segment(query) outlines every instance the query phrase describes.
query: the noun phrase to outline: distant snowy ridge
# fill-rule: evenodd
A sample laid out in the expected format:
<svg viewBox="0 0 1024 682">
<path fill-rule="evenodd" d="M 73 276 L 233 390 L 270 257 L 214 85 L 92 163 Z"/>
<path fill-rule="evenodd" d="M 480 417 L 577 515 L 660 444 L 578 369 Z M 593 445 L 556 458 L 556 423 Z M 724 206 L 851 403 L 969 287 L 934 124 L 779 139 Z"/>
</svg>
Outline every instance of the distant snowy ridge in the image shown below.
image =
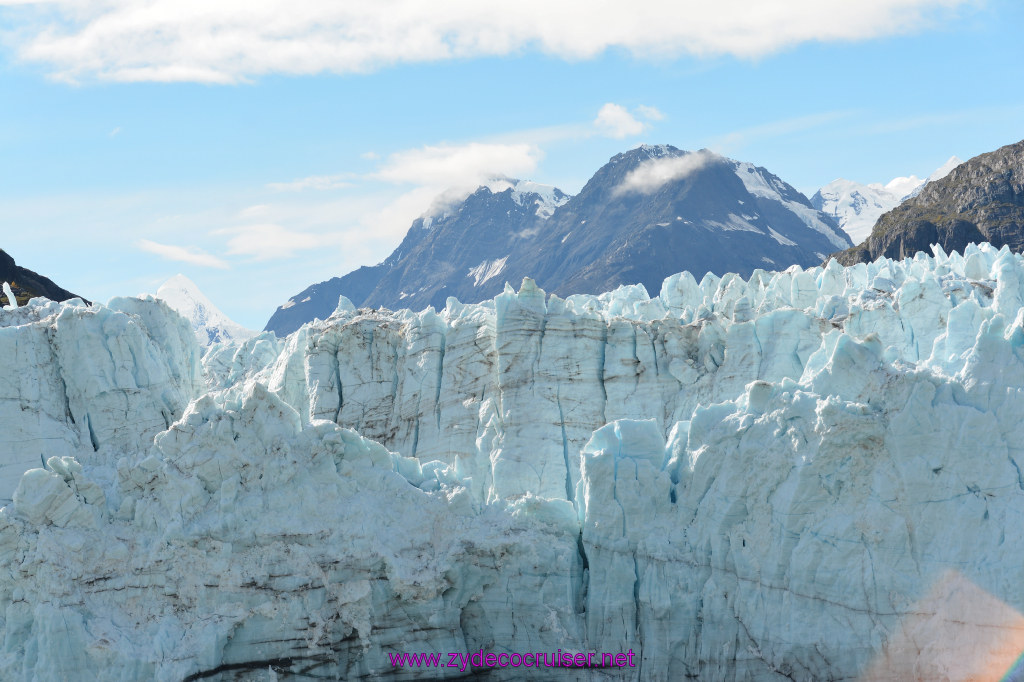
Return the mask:
<svg viewBox="0 0 1024 682">
<path fill-rule="evenodd" d="M 197 339 L 201 346 L 207 346 L 215 343 L 245 340 L 255 335 L 255 331 L 246 328 L 234 322 L 216 307 L 200 290 L 196 284 L 182 274 L 178 274 L 168 280 L 157 289 L 156 298 L 163 300 L 192 324 Z"/>
<path fill-rule="evenodd" d="M 11 504 L 0 510 L 0 678 L 7 680 L 112 679 L 196 680 L 228 674 L 255 680 L 315 674 L 326 679 L 368 680 L 395 677 L 388 652 L 633 652 L 637 666 L 602 670 L 608 680 L 751 679 L 981 679 L 985 671 L 1016 680 L 1024 547 L 1011 539 L 1024 513 L 1024 258 L 986 244 L 955 254 L 809 268 L 739 277 L 672 275 L 653 299 L 638 285 L 595 296 L 550 297 L 529 281 L 482 303 L 420 312 L 357 310 L 345 300 L 330 318 L 306 325 L 284 340 L 266 333 L 235 346 L 217 344 L 202 359 L 188 324 L 159 300 L 115 299 L 106 307 L 39 301 L 0 314 L 0 383 L 0 463 Z M 460 672 L 514 681 L 530 671 L 508 667 Z"/>
<path fill-rule="evenodd" d="M 869 235 L 879 216 L 898 205 L 903 195 L 894 193 L 879 183 L 866 185 L 840 178 L 820 188 L 811 199 L 811 203 L 820 210 L 834 217 L 842 228 L 855 243 L 862 241 Z M 901 193 L 910 183 L 903 183 L 895 186 Z"/>
<path fill-rule="evenodd" d="M 843 230 L 850 236 L 854 243 L 860 243 L 868 237 L 879 217 L 911 196 L 916 196 L 927 183 L 944 177 L 962 161 L 954 156 L 924 180 L 914 175 L 895 178 L 884 185 L 877 183 L 864 184 L 840 178 L 821 187 L 811 198 L 812 206 L 835 218 Z"/>
</svg>

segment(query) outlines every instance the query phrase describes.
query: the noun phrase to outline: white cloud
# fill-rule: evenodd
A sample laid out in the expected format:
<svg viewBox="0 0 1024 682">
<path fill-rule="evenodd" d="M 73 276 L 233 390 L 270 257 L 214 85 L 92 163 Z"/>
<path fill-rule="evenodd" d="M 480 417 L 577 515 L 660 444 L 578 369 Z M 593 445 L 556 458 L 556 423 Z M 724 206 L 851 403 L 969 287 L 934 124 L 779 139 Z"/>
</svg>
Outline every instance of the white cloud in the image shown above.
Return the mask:
<svg viewBox="0 0 1024 682">
<path fill-rule="evenodd" d="M 618 139 L 637 135 L 649 129 L 650 125 L 636 117 L 651 121 L 664 120 L 664 114 L 655 107 L 641 105 L 634 108 L 632 113 L 623 106 L 613 103 L 606 103 L 599 111 L 597 116 L 592 125 L 593 130 L 597 133 L 611 138 Z"/>
<path fill-rule="evenodd" d="M 714 140 L 707 145 L 711 148 L 727 153 L 740 148 L 753 140 L 778 138 L 812 129 L 851 116 L 857 112 L 850 110 L 846 111 L 833 111 L 813 114 L 771 122 L 731 132 Z"/>
<path fill-rule="evenodd" d="M 344 174 L 311 176 L 287 182 L 269 183 L 266 187 L 277 192 L 334 189 L 375 181 L 415 187 L 397 197 L 381 209 L 364 214 L 360 221 L 366 228 L 401 237 L 416 218 L 437 214 L 462 201 L 481 185 L 492 185 L 496 178 L 529 178 L 544 156 L 540 144 L 569 139 L 585 139 L 599 134 L 619 138 L 646 130 L 649 125 L 638 120 L 621 105 L 608 103 L 602 107 L 594 121 L 507 133 L 485 142 L 427 145 L 395 152 L 382 159 L 376 152 L 366 152 L 360 157 L 369 161 L 379 161 L 375 170 L 362 175 L 352 173 Z M 639 106 L 634 109 L 637 115 L 649 120 L 658 120 L 664 117 L 655 107 Z M 246 218 L 257 217 L 253 214 L 240 217 Z M 493 185 L 491 191 L 501 191 Z M 250 207 L 249 212 L 262 207 Z"/>
<path fill-rule="evenodd" d="M 337 253 L 339 268 L 351 268 L 377 261 L 392 250 L 416 218 L 442 211 L 453 203 L 461 201 L 479 186 L 497 177 L 526 175 L 533 172 L 542 156 L 540 149 L 532 144 L 508 142 L 429 145 L 396 152 L 377 162 L 374 170 L 361 175 L 353 173 L 307 177 L 289 182 L 267 184 L 267 188 L 280 192 L 271 202 L 248 204 L 228 215 L 203 217 L 203 224 L 219 221 L 230 226 L 214 231 L 213 235 L 225 240 L 225 252 L 234 256 L 243 256 L 255 262 L 286 260 L 303 251 L 306 259 L 312 251 Z M 302 195 L 298 190 L 338 188 L 346 182 L 362 190 L 339 195 Z"/>
<path fill-rule="evenodd" d="M 447 191 L 433 186 L 426 186 L 416 188 L 400 195 L 376 210 L 367 212 L 360 220 L 362 234 L 377 237 L 386 236 L 393 249 L 404 236 L 413 222 L 419 217 L 439 214 L 452 204 L 465 199 L 474 188 L 462 187 L 456 190 Z"/>
<path fill-rule="evenodd" d="M 644 162 L 628 173 L 621 184 L 615 189 L 614 194 L 619 195 L 632 192 L 644 194 L 652 193 L 669 182 L 682 179 L 702 168 L 719 156 L 706 150 L 702 150 L 682 156 L 652 159 Z"/>
<path fill-rule="evenodd" d="M 238 212 L 237 217 L 243 220 L 262 219 L 266 217 L 271 212 L 271 207 L 266 204 L 256 204 L 247 207 Z"/>
<path fill-rule="evenodd" d="M 429 146 L 398 152 L 390 155 L 385 163 L 371 176 L 375 179 L 398 183 L 409 183 L 444 187 L 469 183 L 478 184 L 493 177 L 503 175 L 518 176 L 533 172 L 542 156 L 540 149 L 534 145 L 522 143 L 508 144 L 471 143 L 462 145 L 445 145 Z"/>
<path fill-rule="evenodd" d="M 229 268 L 228 262 L 194 247 L 185 247 L 163 244 L 142 238 L 135 244 L 138 248 L 144 251 L 155 254 L 169 260 L 184 262 L 200 266 L 224 269 Z"/>
<path fill-rule="evenodd" d="M 330 190 L 343 188 L 351 186 L 352 183 L 345 179 L 350 176 L 342 175 L 320 175 L 316 176 L 310 176 L 288 182 L 268 183 L 267 187 L 273 191 L 281 192 L 290 191 L 300 191 L 308 189 L 319 190 Z"/>
<path fill-rule="evenodd" d="M 918 31 L 952 16 L 951 10 L 976 0 L 721 0 L 710 4 L 702 0 L 636 0 L 627 4 L 616 0 L 518 0 L 514 8 L 475 0 L 378 0 L 374 2 L 311 3 L 288 0 L 152 0 L 146 3 L 124 0 L 84 3 L 74 0 L 49 0 L 33 3 L 19 1 L 20 10 L 10 14 L 9 38 L 21 59 L 48 65 L 56 77 L 71 80 L 91 78 L 120 81 L 190 81 L 227 84 L 270 73 L 301 74 L 363 72 L 393 64 L 513 54 L 528 48 L 569 59 L 590 58 L 609 48 L 621 48 L 641 57 L 730 54 L 750 59 L 808 41 L 850 41 Z"/>
<path fill-rule="evenodd" d="M 333 246 L 339 243 L 341 235 L 336 233 L 326 233 L 320 234 L 290 230 L 273 223 L 261 223 L 216 230 L 213 234 L 231 236 L 227 241 L 227 252 L 232 255 L 248 256 L 257 261 L 279 260 L 292 257 L 296 252 Z"/>
<path fill-rule="evenodd" d="M 620 105 L 612 103 L 607 103 L 600 110 L 594 122 L 595 127 L 604 134 L 613 138 L 620 139 L 630 136 L 638 135 L 645 130 L 645 124 L 637 119 L 626 109 Z"/>
<path fill-rule="evenodd" d="M 461 145 L 435 145 L 400 151 L 390 155 L 366 179 L 401 185 L 415 186 L 378 209 L 366 213 L 359 219 L 363 230 L 378 235 L 390 235 L 392 239 L 401 239 L 413 221 L 420 217 L 437 215 L 463 200 L 482 184 L 491 184 L 494 178 L 527 176 L 533 172 L 543 155 L 537 146 L 524 143 L 469 143 Z"/>
<path fill-rule="evenodd" d="M 662 120 L 666 117 L 661 111 L 654 107 L 639 105 L 635 110 L 640 116 L 648 120 L 658 121 Z"/>
<path fill-rule="evenodd" d="M 121 128 L 122 127 L 118 126 L 114 128 L 108 133 L 108 136 L 112 138 L 118 135 L 121 131 Z"/>
</svg>

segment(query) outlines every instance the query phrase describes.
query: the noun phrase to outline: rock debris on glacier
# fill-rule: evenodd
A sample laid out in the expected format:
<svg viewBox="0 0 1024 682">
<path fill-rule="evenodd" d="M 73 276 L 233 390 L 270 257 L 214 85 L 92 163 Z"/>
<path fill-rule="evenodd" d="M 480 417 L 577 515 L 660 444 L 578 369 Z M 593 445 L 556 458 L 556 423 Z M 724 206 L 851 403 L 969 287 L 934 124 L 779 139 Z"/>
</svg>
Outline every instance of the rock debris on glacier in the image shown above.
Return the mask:
<svg viewBox="0 0 1024 682">
<path fill-rule="evenodd" d="M 213 345 L 201 358 L 189 325 L 157 300 L 116 299 L 105 307 L 40 302 L 0 313 L 0 496 L 13 501 L 0 512 L 0 676 L 4 679 L 233 679 L 275 674 L 343 679 L 413 679 L 425 672 L 391 669 L 388 651 L 636 651 L 637 667 L 591 674 L 594 679 L 668 680 L 903 679 L 909 669 L 925 679 L 958 679 L 976 673 L 975 660 L 1010 668 L 1024 647 L 1024 549 L 1016 539 L 1024 511 L 1024 261 L 983 244 L 959 254 L 771 273 L 755 271 L 751 278 L 672 275 L 653 299 L 639 286 L 596 296 L 549 297 L 529 281 L 485 303 L 418 312 L 355 309 L 343 299 L 334 315 L 280 340 L 265 333 L 241 343 Z M 543 670 L 550 679 L 592 679 L 585 672 Z M 522 669 L 494 670 L 498 679 L 519 679 Z"/>
</svg>

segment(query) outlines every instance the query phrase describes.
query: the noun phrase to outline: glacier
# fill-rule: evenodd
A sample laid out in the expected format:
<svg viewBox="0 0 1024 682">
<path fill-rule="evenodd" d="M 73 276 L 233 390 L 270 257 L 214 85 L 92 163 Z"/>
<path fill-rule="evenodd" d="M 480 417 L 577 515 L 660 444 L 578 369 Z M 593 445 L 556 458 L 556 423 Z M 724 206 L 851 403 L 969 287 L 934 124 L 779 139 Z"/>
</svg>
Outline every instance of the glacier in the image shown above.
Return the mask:
<svg viewBox="0 0 1024 682">
<path fill-rule="evenodd" d="M 269 333 L 200 350 L 190 324 L 157 298 L 115 299 L 105 306 L 37 299 L 0 315 L 0 625 L 0 678 L 13 680 L 384 679 L 524 678 L 531 672 L 514 668 L 395 668 L 389 652 L 636 652 L 635 667 L 534 670 L 536 679 L 706 680 L 933 679 L 1016 679 L 1015 662 L 1024 650 L 1024 548 L 1018 537 L 1024 506 L 1024 258 L 983 245 L 904 260 L 725 276 L 672 275 L 653 298 L 639 285 L 596 296 L 550 297 L 529 280 L 489 301 L 414 312 L 358 309 L 342 298 L 335 313 L 280 340 Z"/>
</svg>

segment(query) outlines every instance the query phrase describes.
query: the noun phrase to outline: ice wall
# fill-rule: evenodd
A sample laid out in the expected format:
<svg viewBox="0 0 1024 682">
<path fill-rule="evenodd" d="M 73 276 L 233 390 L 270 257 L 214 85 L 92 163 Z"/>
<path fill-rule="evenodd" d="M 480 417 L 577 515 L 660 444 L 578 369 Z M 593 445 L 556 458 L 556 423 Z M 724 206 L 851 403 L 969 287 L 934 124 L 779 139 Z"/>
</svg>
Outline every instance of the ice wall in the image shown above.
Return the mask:
<svg viewBox="0 0 1024 682">
<path fill-rule="evenodd" d="M 640 286 L 600 296 L 547 297 L 528 280 L 518 293 L 509 289 L 492 302 L 467 306 L 452 300 L 444 311 L 357 311 L 345 305 L 328 321 L 304 327 L 302 338 L 289 337 L 289 350 L 255 375 L 308 419 L 327 419 L 371 437 L 391 449 L 427 461 L 437 459 L 453 467 L 462 478 L 471 477 L 474 494 L 481 502 L 529 493 L 570 499 L 580 476 L 578 453 L 596 428 L 616 419 L 654 418 L 664 437 L 677 422 L 688 420 L 696 406 L 732 398 L 750 381 L 799 377 L 804 364 L 832 324 L 811 310 L 774 309 L 789 304 L 793 277 L 815 289 L 814 273 L 783 274 L 768 288 L 759 280 L 705 278 L 700 287 L 688 274 L 667 280 L 662 296 L 651 300 Z M 207 369 L 217 376 L 235 376 L 223 369 L 215 350 L 207 358 Z"/>
<path fill-rule="evenodd" d="M 199 352 L 181 318 L 155 300 L 116 298 L 106 306 L 86 307 L 79 298 L 61 304 L 34 298 L 26 307 L 0 312 L 0 504 L 8 503 L 22 474 L 53 456 L 72 456 L 93 465 L 111 464 L 126 454 L 147 450 L 156 434 L 164 430 L 181 415 L 191 399 L 198 397 L 202 384 Z"/>
<path fill-rule="evenodd" d="M 752 280 L 672 277 L 655 300 L 636 287 L 597 297 L 550 298 L 528 283 L 488 303 L 420 313 L 340 310 L 281 341 L 269 336 L 206 351 L 203 390 L 189 330 L 157 303 L 120 301 L 110 308 L 52 304 L 3 313 L 0 334 L 24 334 L 16 352 L 51 372 L 52 329 L 65 319 L 67 347 L 105 349 L 98 371 L 61 371 L 65 387 L 37 403 L 49 411 L 61 396 L 90 395 L 41 427 L 8 396 L 28 395 L 7 365 L 0 365 L 0 403 L 4 427 L 68 435 L 39 468 L 26 473 L 0 517 L 0 679 L 303 679 L 437 679 L 487 671 L 392 669 L 388 652 L 635 651 L 637 667 L 599 671 L 543 670 L 538 678 L 651 680 L 1000 679 L 1024 650 L 1024 549 L 1017 537 L 1024 511 L 1024 312 L 1024 262 L 1007 251 L 971 247 L 967 254 L 752 276 Z M 118 401 L 133 419 L 100 423 L 95 451 L 76 415 Z M 524 669 L 491 670 L 495 679 L 523 679 Z M 169 427 L 154 420 L 169 409 Z"/>
<path fill-rule="evenodd" d="M 837 331 L 857 340 L 873 336 L 888 363 L 901 362 L 944 374 L 957 373 L 982 321 L 998 313 L 1011 325 L 1020 306 L 1019 258 L 987 247 L 960 255 L 844 267 L 832 262 L 825 268 L 770 274 L 757 270 L 750 280 L 709 275 L 698 284 L 687 272 L 666 279 L 659 297 L 650 299 L 642 287 L 625 287 L 601 296 L 548 297 L 528 280 L 518 293 L 509 288 L 492 302 L 467 306 L 451 300 L 444 311 L 357 311 L 345 302 L 329 320 L 304 327 L 273 362 L 264 354 L 262 367 L 245 375 L 263 382 L 308 419 L 328 419 L 421 461 L 440 460 L 453 467 L 483 502 L 527 493 L 570 499 L 579 480 L 579 451 L 598 427 L 619 419 L 654 419 L 664 438 L 699 407 L 734 399 L 752 381 L 800 380 L 812 355 Z M 220 386 L 243 385 L 238 376 L 213 367 L 207 355 L 207 373 L 222 376 Z"/>
</svg>

